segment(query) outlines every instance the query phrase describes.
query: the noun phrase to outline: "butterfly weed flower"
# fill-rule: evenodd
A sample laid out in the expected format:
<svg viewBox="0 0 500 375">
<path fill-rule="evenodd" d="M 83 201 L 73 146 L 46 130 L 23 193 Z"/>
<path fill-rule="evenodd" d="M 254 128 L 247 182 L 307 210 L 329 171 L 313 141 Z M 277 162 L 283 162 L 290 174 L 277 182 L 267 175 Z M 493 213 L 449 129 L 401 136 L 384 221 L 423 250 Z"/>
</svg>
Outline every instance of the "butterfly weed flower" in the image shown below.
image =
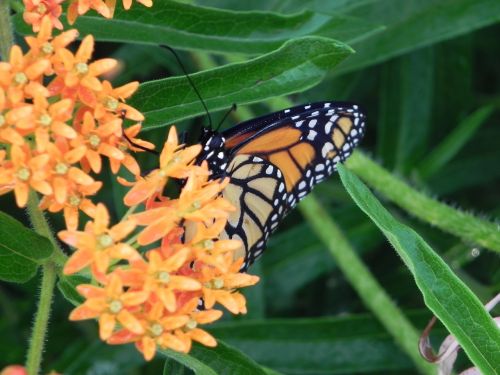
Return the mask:
<svg viewBox="0 0 500 375">
<path fill-rule="evenodd" d="M 133 291 L 125 290 L 119 276 L 111 274 L 103 287 L 99 287 L 88 284 L 81 284 L 77 287 L 77 291 L 86 299 L 84 303 L 72 311 L 70 315 L 70 320 L 80 320 L 94 318 L 99 318 L 100 335 L 101 339 L 106 340 L 111 336 L 118 323 L 131 332 L 138 334 L 142 333 L 144 329 L 133 312 L 133 308 L 142 304 L 147 300 L 147 294 L 143 291 Z"/>
<path fill-rule="evenodd" d="M 71 314 L 71 320 L 98 319 L 102 339 L 111 344 L 134 343 L 146 360 L 152 359 L 158 347 L 188 352 L 194 340 L 206 346 L 216 346 L 216 340 L 201 327 L 221 318 L 222 312 L 216 309 L 219 304 L 234 314 L 246 313 L 246 300 L 238 289 L 258 283 L 258 277 L 239 272 L 244 262 L 236 252 L 241 246 L 241 241 L 221 239 L 229 214 L 235 209 L 221 196 L 228 180 L 210 180 L 207 163 L 196 165 L 195 160 L 201 148 L 197 146 L 186 147 L 179 144 L 176 130 L 172 126 L 161 154 L 159 167 L 145 176 L 137 176 L 124 200 L 132 209 L 118 224 L 111 226 L 108 212 L 104 204 L 98 204 L 93 219 L 86 224 L 84 231 L 67 230 L 59 233 L 59 238 L 76 249 L 63 270 L 67 275 L 90 269 L 94 287 L 82 286 L 77 289 L 87 300 Z M 178 197 L 166 197 L 164 193 L 167 183 L 172 180 L 182 181 L 183 185 Z M 120 298 L 128 294 L 144 296 L 143 302 L 126 305 Z M 124 316 L 129 320 L 126 324 L 120 321 Z M 200 310 L 201 300 L 206 308 Z"/>
<path fill-rule="evenodd" d="M 65 0 L 23 0 L 25 10 L 23 14 L 23 18 L 26 23 L 32 25 L 33 31 L 38 32 L 40 29 L 42 21 L 44 18 L 48 19 L 53 27 L 62 30 L 63 26 L 59 19 L 62 13 L 62 8 L 61 3 Z"/>
<path fill-rule="evenodd" d="M 67 47 L 79 36 L 76 30 L 69 30 L 53 36 L 54 27 L 49 16 L 40 20 L 39 31 L 36 35 L 25 37 L 29 49 L 25 54 L 18 45 L 11 48 L 8 61 L 0 63 L 0 143 L 5 145 L 0 164 L 0 195 L 14 191 L 17 205 L 23 208 L 27 203 L 30 188 L 43 195 L 40 208 L 55 212 L 63 211 L 68 230 L 77 230 L 80 211 L 92 216 L 96 208 L 90 199 L 103 186 L 96 175 L 102 170 L 102 158 L 108 159 L 114 174 L 123 166 L 134 174 L 140 174 L 140 169 L 132 154 L 124 136 L 124 132 L 137 143 L 149 148 L 154 146 L 137 138 L 143 117 L 140 112 L 125 103 L 138 87 L 137 81 L 115 88 L 107 81 L 98 78 L 116 65 L 116 61 L 112 59 L 91 60 L 95 42 L 91 36 L 85 37 L 76 52 L 72 53 Z M 139 122 L 124 131 L 124 117 Z M 31 2 L 38 6 L 47 6 L 46 1 Z"/>
</svg>

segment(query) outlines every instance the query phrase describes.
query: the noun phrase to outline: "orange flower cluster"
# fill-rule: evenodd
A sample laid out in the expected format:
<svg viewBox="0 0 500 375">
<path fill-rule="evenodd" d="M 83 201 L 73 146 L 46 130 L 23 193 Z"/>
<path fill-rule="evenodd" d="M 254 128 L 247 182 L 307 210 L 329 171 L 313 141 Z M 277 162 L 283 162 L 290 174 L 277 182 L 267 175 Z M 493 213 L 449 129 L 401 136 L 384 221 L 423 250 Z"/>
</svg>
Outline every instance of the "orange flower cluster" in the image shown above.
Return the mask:
<svg viewBox="0 0 500 375">
<path fill-rule="evenodd" d="M 101 81 L 98 77 L 114 68 L 117 62 L 112 59 L 102 59 L 90 63 L 94 42 L 92 36 L 85 37 L 75 55 L 66 47 L 77 38 L 77 30 L 70 30 L 53 37 L 51 20 L 45 16 L 38 35 L 25 37 L 30 49 L 25 55 L 19 46 L 12 46 L 8 62 L 0 62 L 0 143 L 5 146 L 0 152 L 0 195 L 14 190 L 17 206 L 24 207 L 27 203 L 30 188 L 44 195 L 41 207 L 52 212 L 63 211 L 68 229 L 77 229 L 80 210 L 93 217 L 96 207 L 88 198 L 99 190 L 102 183 L 94 180 L 89 172 L 100 173 L 102 157 L 109 159 L 114 174 L 122 165 L 136 175 L 141 172 L 135 160 L 128 152 L 128 146 L 123 133 L 139 144 L 152 149 L 152 144 L 134 139 L 142 127 L 139 123 L 123 131 L 123 116 L 134 121 L 144 120 L 142 114 L 123 102 L 138 88 L 138 83 L 134 82 L 114 89 L 109 81 Z"/>
<path fill-rule="evenodd" d="M 130 214 L 110 228 L 108 213 L 104 205 L 98 203 L 93 221 L 87 223 L 84 231 L 68 230 L 59 233 L 60 239 L 77 249 L 63 268 L 66 274 L 72 274 L 89 267 L 94 280 L 93 284 L 78 285 L 77 290 L 86 300 L 70 314 L 71 320 L 98 319 L 101 339 L 111 344 L 134 343 L 148 361 L 153 357 L 158 347 L 188 353 L 194 340 L 208 346 L 216 346 L 215 338 L 198 326 L 220 319 L 222 312 L 213 308 L 218 303 L 234 314 L 246 313 L 246 300 L 237 289 L 255 284 L 259 277 L 239 273 L 244 259 L 235 259 L 235 250 L 242 245 L 238 240 L 218 239 L 225 226 L 229 214 L 234 208 L 220 195 L 228 180 L 208 180 L 209 172 L 207 164 L 195 165 L 194 161 L 202 147 L 198 145 L 187 147 L 179 146 L 176 129 L 172 126 L 160 157 L 160 166 L 145 177 L 139 177 L 125 198 L 125 203 L 133 209 L 144 202 L 144 211 Z M 186 181 L 177 199 L 169 199 L 162 194 L 169 179 Z M 140 245 L 151 246 L 158 242 L 158 246 L 142 255 L 137 249 Z M 202 300 L 205 309 L 198 309 Z"/>
<path fill-rule="evenodd" d="M 83 15 L 90 10 L 94 10 L 98 13 L 106 18 L 112 18 L 116 7 L 116 0 L 27 0 L 23 0 L 25 7 L 23 18 L 26 23 L 32 25 L 34 32 L 39 31 L 42 21 L 45 17 L 49 18 L 53 26 L 61 30 L 64 28 L 59 18 L 63 12 L 62 3 L 67 3 L 67 18 L 69 23 L 73 24 L 79 16 Z M 153 0 L 135 0 L 148 8 L 153 5 Z M 126 10 L 130 9 L 132 5 L 132 0 L 122 0 L 123 6 Z"/>
</svg>

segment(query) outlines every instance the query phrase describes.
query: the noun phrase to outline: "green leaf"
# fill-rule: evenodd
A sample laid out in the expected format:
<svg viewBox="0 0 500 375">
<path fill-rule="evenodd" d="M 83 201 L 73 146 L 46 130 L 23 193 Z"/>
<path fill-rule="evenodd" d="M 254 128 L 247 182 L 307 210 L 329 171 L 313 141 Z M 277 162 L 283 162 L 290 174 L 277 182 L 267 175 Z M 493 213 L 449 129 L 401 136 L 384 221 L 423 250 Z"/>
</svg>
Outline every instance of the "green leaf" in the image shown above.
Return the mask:
<svg viewBox="0 0 500 375">
<path fill-rule="evenodd" d="M 294 319 L 269 319 L 262 321 L 230 322 L 216 324 L 209 330 L 213 335 L 233 345 L 263 365 L 288 374 L 353 374 L 395 370 L 413 370 L 414 366 L 411 361 L 398 346 L 392 337 L 374 317 L 365 314 L 340 317 L 329 317 Z M 408 314 L 414 324 L 423 328 L 430 317 L 428 312 L 419 311 Z M 442 328 L 432 333 L 444 337 Z"/>
<path fill-rule="evenodd" d="M 5 281 L 22 283 L 28 281 L 35 275 L 39 265 L 53 254 L 53 247 L 48 239 L 27 228 L 21 223 L 7 214 L 0 212 L 0 279 Z"/>
<path fill-rule="evenodd" d="M 76 287 L 81 284 L 88 284 L 90 281 L 90 279 L 86 277 L 78 275 L 70 276 L 64 276 L 66 275 L 60 277 L 58 284 L 57 284 L 59 289 L 66 300 L 67 300 L 74 305 L 77 306 L 83 303 L 85 299 L 76 291 Z"/>
<path fill-rule="evenodd" d="M 393 0 L 381 0 L 357 9 L 351 14 L 368 22 L 375 21 L 386 26 L 385 30 L 361 41 L 352 45 L 358 53 L 339 66 L 337 73 L 343 73 L 361 69 L 367 66 L 379 63 L 395 56 L 449 39 L 498 22 L 498 14 L 500 14 L 500 3 L 496 0 L 444 0 L 440 1 L 428 0 L 400 2 L 396 6 Z"/>
<path fill-rule="evenodd" d="M 163 375 L 185 375 L 186 373 L 185 369 L 186 370 L 185 366 L 184 366 L 178 362 L 170 358 L 167 358 L 164 364 Z"/>
<path fill-rule="evenodd" d="M 411 53 L 387 63 L 382 67 L 382 91 L 380 97 L 380 112 L 377 124 L 378 128 L 377 152 L 387 166 L 407 173 L 424 152 L 427 138 L 432 131 L 430 114 L 432 113 L 434 56 L 433 48 L 426 48 Z"/>
<path fill-rule="evenodd" d="M 415 278 L 416 283 L 422 294 L 426 304 L 456 338 L 475 365 L 484 373 L 498 373 L 500 369 L 498 358 L 500 351 L 500 331 L 479 300 L 460 279 L 456 277 L 449 267 L 419 235 L 410 228 L 396 221 L 392 216 L 380 203 L 363 183 L 351 172 L 347 170 L 344 166 L 340 165 L 338 169 L 343 183 L 355 202 L 377 225 L 397 251 Z"/>
<path fill-rule="evenodd" d="M 440 170 L 448 161 L 452 159 L 471 138 L 479 128 L 493 112 L 495 107 L 491 105 L 487 105 L 482 107 L 475 111 L 464 119 L 417 167 L 420 175 L 424 179 L 426 179 Z"/>
<path fill-rule="evenodd" d="M 292 15 L 282 15 L 277 13 L 256 11 L 242 12 L 183 4 L 173 1 L 155 1 L 153 8 L 138 6 L 129 11 L 117 9 L 113 19 L 106 19 L 98 15 L 89 14 L 79 17 L 74 26 L 83 35 L 92 34 L 97 40 L 151 44 L 166 44 L 177 49 L 202 50 L 233 53 L 258 54 L 269 52 L 276 49 L 288 40 L 312 35 L 333 38 L 347 42 L 364 38 L 379 30 L 380 26 L 373 22 L 367 22 L 350 16 L 340 15 L 335 16 L 307 11 Z M 30 33 L 30 29 L 23 22 L 20 14 L 16 19 L 16 29 L 24 33 Z"/>
<path fill-rule="evenodd" d="M 307 89 L 319 83 L 328 71 L 354 51 L 348 46 L 340 42 L 320 37 L 306 37 L 299 39 L 291 40 L 275 51 L 244 63 L 237 63 L 191 75 L 193 82 L 211 111 L 230 107 L 234 102 L 239 105 L 257 102 L 277 96 L 289 94 Z M 143 112 L 146 118 L 145 128 L 150 128 L 168 125 L 178 121 L 204 112 L 203 107 L 186 77 L 176 77 L 144 83 L 129 103 Z"/>
<path fill-rule="evenodd" d="M 198 375 L 262 375 L 266 374 L 265 370 L 252 360 L 239 351 L 218 340 L 218 345 L 214 348 L 210 348 L 197 344 L 194 345 L 189 355 L 180 353 L 170 350 L 161 350 L 159 351 L 167 357 L 173 359 L 194 371 Z"/>
<path fill-rule="evenodd" d="M 138 374 L 143 373 L 144 359 L 133 345 L 128 345 L 112 346 L 98 340 L 90 343 L 83 340 L 79 337 L 75 337 L 67 348 L 61 353 L 62 348 L 58 348 L 57 357 L 57 362 L 52 364 L 54 368 L 66 375 L 89 374 L 123 375 L 124 374 Z M 79 336 L 83 336 L 80 331 Z"/>
</svg>

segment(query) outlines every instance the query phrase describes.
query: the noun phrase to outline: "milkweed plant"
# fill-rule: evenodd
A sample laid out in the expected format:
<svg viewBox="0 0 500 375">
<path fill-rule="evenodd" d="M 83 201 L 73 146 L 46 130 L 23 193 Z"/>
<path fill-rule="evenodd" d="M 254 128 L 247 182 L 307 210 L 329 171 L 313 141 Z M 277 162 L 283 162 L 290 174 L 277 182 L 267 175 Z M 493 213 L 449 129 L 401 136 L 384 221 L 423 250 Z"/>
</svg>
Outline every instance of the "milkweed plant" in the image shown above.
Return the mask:
<svg viewBox="0 0 500 375">
<path fill-rule="evenodd" d="M 50 349 L 52 337 L 63 333 L 49 331 L 57 288 L 71 309 L 67 317 L 71 322 L 89 320 L 105 348 L 118 351 L 133 344 L 144 360 L 121 364 L 121 375 L 162 356 L 166 375 L 187 368 L 197 374 L 287 373 L 286 367 L 277 357 L 285 355 L 279 350 L 265 354 L 249 345 L 271 345 L 263 338 L 281 340 L 293 343 L 293 331 L 303 329 L 299 321 L 279 330 L 281 322 L 267 323 L 226 316 L 220 324 L 224 309 L 232 315 L 247 314 L 247 298 L 251 317 L 265 318 L 252 310 L 256 295 L 265 295 L 277 269 L 256 265 L 256 273 L 270 281 L 258 285 L 259 277 L 240 271 L 245 259 L 235 257 L 241 241 L 220 237 L 234 208 L 221 194 L 230 178 L 212 180 L 207 162 L 195 163 L 203 147 L 198 144 L 186 145 L 171 124 L 202 113 L 192 90 L 199 90 L 211 109 L 218 110 L 237 104 L 265 102 L 268 109 L 277 110 L 293 105 L 284 95 L 304 91 L 319 83 L 335 65 L 348 70 L 354 43 L 363 59 L 363 44 L 352 35 L 335 37 L 337 21 L 357 23 L 356 18 L 343 15 L 340 4 L 330 12 L 282 14 L 210 8 L 168 1 L 136 0 L 3 0 L 0 19 L 0 193 L 5 204 L 0 213 L 0 279 L 11 283 L 28 283 L 40 271 L 40 287 L 29 287 L 29 295 L 38 300 L 26 350 L 26 364 L 16 365 L 20 357 L 7 355 L 1 375 L 40 374 L 47 345 L 50 369 L 68 374 L 90 372 L 71 368 L 72 359 L 60 360 Z M 339 172 L 345 193 L 377 228 L 386 237 L 414 279 L 413 288 L 419 291 L 427 309 L 427 320 L 434 316 L 443 324 L 435 336 L 422 318 L 410 320 L 383 288 L 352 246 L 352 236 L 344 224 L 338 225 L 318 195 L 311 195 L 299 207 L 307 223 L 301 240 L 314 240 L 330 253 L 340 271 L 379 324 L 376 330 L 389 350 L 404 359 L 390 368 L 407 367 L 424 374 L 450 374 L 459 348 L 464 350 L 470 371 L 486 374 L 500 373 L 500 332 L 488 311 L 495 308 L 495 290 L 468 286 L 468 278 L 458 278 L 456 266 L 451 266 L 415 231 L 395 218 L 390 203 L 411 214 L 408 223 L 423 222 L 460 241 L 453 252 L 464 248 L 461 243 L 500 252 L 500 236 L 497 224 L 441 202 L 404 181 L 358 150 Z M 99 46 L 101 41 L 125 42 L 167 44 L 192 52 L 201 71 L 192 84 L 184 76 L 149 82 L 126 81 L 128 65 Z M 465 119 L 430 155 L 420 161 L 417 181 L 425 181 L 457 153 L 473 132 L 489 119 L 495 110 L 495 104 L 487 104 Z M 285 249 L 286 230 L 271 244 L 270 257 L 297 256 L 296 273 L 306 258 Z M 151 131 L 162 140 L 153 168 L 140 167 L 146 150 L 155 150 L 155 144 L 145 139 Z M 316 372 L 351 373 L 339 364 L 322 361 Z M 316 370 L 285 356 L 291 373 L 310 373 Z M 322 26 L 310 31 L 305 25 L 311 14 L 324 18 Z M 292 285 L 303 277 L 290 273 L 281 274 L 279 283 Z M 235 119 L 254 116 L 249 106 L 235 112 Z M 221 29 L 199 32 L 205 19 Z M 443 342 L 438 354 L 433 353 L 430 337 Z M 295 29 L 296 36 L 284 36 L 272 28 Z M 358 29 L 369 39 L 375 33 L 365 24 Z M 366 185 L 380 194 L 386 202 L 383 206 Z M 252 34 L 252 27 L 260 28 L 261 40 Z M 239 33 L 230 26 L 243 19 Z M 335 341 L 335 329 L 324 329 L 331 337 Z M 342 324 L 341 320 L 324 321 L 320 324 Z M 228 65 L 213 68 L 224 57 Z M 217 59 L 202 50 L 220 53 Z M 388 124 L 381 136 L 390 137 Z M 253 292 L 241 289 L 258 284 Z M 367 369 L 378 367 L 367 359 Z M 190 15 L 192 24 L 182 24 Z M 374 120 L 368 114 L 368 129 Z M 309 246 L 299 240 L 296 247 Z"/>
</svg>

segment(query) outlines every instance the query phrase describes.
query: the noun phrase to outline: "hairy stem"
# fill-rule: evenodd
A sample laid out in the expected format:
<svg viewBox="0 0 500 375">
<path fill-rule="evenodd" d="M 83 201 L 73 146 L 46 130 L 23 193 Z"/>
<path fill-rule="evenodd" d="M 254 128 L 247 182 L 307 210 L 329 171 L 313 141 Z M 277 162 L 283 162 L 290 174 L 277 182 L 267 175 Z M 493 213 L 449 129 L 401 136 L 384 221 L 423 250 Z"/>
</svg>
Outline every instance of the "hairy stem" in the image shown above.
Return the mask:
<svg viewBox="0 0 500 375">
<path fill-rule="evenodd" d="M 14 42 L 12 24 L 10 14 L 10 6 L 8 0 L 0 0 L 0 54 L 1 60 L 5 61 L 8 59 L 9 51 Z"/>
<path fill-rule="evenodd" d="M 465 241 L 474 243 L 500 253 L 500 231 L 497 225 L 486 220 L 478 218 L 471 214 L 458 210 L 429 197 L 423 193 L 416 190 L 383 168 L 361 152 L 357 151 L 346 161 L 346 166 L 359 176 L 363 181 L 402 208 L 420 219 L 429 223 L 448 233 L 455 235 Z"/>
<path fill-rule="evenodd" d="M 39 373 L 42 360 L 42 357 L 50 314 L 52 301 L 59 268 L 64 264 L 66 257 L 59 247 L 55 238 L 43 213 L 40 209 L 38 197 L 36 192 L 31 191 L 28 202 L 28 214 L 33 227 L 37 233 L 48 238 L 54 247 L 54 252 L 50 260 L 42 266 L 42 278 L 39 299 L 27 355 L 26 367 L 29 375 L 35 375 Z"/>
<path fill-rule="evenodd" d="M 42 355 L 46 337 L 52 302 L 57 276 L 56 266 L 53 262 L 49 262 L 42 266 L 42 280 L 40 288 L 40 293 L 34 324 L 32 330 L 26 364 L 26 368 L 29 375 L 35 375 L 39 374 L 42 360 Z"/>
</svg>

